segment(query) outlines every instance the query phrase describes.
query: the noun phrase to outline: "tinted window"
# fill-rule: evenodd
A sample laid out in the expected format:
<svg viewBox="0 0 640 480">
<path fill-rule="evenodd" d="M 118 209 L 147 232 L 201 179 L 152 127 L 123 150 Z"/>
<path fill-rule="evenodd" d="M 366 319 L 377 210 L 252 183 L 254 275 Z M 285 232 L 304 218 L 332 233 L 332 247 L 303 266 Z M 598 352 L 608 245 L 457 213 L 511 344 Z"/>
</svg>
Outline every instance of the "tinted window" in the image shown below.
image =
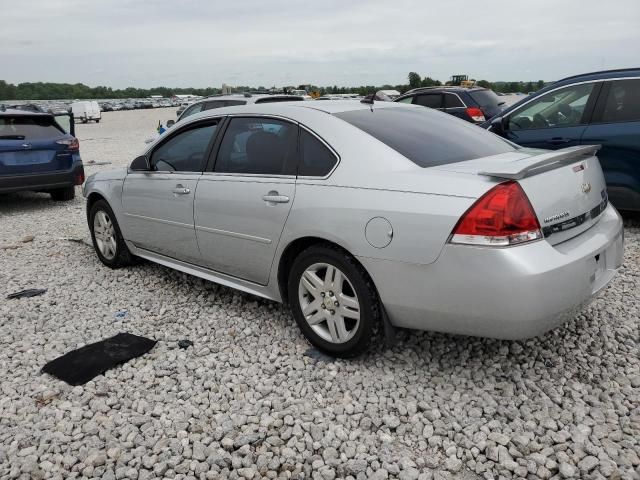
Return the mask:
<svg viewBox="0 0 640 480">
<path fill-rule="evenodd" d="M 245 105 L 247 101 L 241 100 L 215 100 L 206 102 L 204 110 L 208 110 L 230 106 Z"/>
<path fill-rule="evenodd" d="M 214 123 L 214 125 L 201 126 L 180 132 L 172 136 L 153 151 L 151 158 L 151 164 L 154 169 L 160 171 L 198 172 L 202 171 L 206 158 L 206 154 L 210 143 L 217 127 Z"/>
<path fill-rule="evenodd" d="M 445 101 L 445 108 L 456 108 L 463 107 L 465 106 L 461 100 L 458 96 L 454 94 L 447 93 L 444 95 Z"/>
<path fill-rule="evenodd" d="M 410 96 L 408 97 L 406 97 L 396 101 L 399 103 L 412 103 L 414 97 Z"/>
<path fill-rule="evenodd" d="M 496 107 L 505 103 L 496 93 L 491 90 L 476 90 L 468 92 L 472 99 L 481 107 Z"/>
<path fill-rule="evenodd" d="M 301 153 L 300 163 L 298 169 L 298 175 L 303 176 L 326 176 L 334 166 L 337 161 L 336 156 L 319 140 L 313 135 L 301 128 L 300 139 L 300 149 Z"/>
<path fill-rule="evenodd" d="M 279 102 L 300 101 L 304 101 L 304 98 L 300 97 L 293 96 L 289 97 L 267 97 L 259 99 L 256 100 L 255 104 L 262 103 L 272 103 Z"/>
<path fill-rule="evenodd" d="M 555 127 L 568 127 L 582 124 L 582 117 L 588 99 L 594 87 L 594 83 L 587 84 L 575 85 L 562 89 L 547 93 L 533 100 L 520 110 L 514 113 L 509 119 L 509 129 L 514 130 L 519 130 Z"/>
<path fill-rule="evenodd" d="M 215 171 L 230 173 L 271 175 L 286 174 L 295 174 L 296 162 L 297 126 L 293 124 L 279 120 L 266 118 L 232 118 L 220 146 L 215 166 Z"/>
<path fill-rule="evenodd" d="M 334 114 L 338 117 L 359 128 L 398 152 L 421 167 L 429 167 L 447 164 L 514 151 L 515 149 L 511 144 L 481 128 L 448 115 L 442 115 L 427 109 L 407 108 L 379 108 L 372 110 L 366 109 Z"/>
<path fill-rule="evenodd" d="M 10 116 L 0 115 L 0 140 L 36 140 L 54 138 L 58 138 L 64 134 L 61 128 L 57 125 L 52 117 L 44 116 L 34 116 L 22 115 Z"/>
<path fill-rule="evenodd" d="M 441 97 L 442 98 L 440 94 L 431 94 L 427 95 L 417 95 L 414 99 L 414 103 L 419 105 L 431 108 L 441 108 L 441 101 L 442 103 Z"/>
<path fill-rule="evenodd" d="M 203 110 L 204 104 L 205 103 L 197 103 L 186 109 L 181 117 L 181 118 L 185 118 L 196 113 L 198 113 Z"/>
<path fill-rule="evenodd" d="M 640 80 L 634 79 L 632 80 L 622 80 L 612 82 L 607 98 L 602 120 L 604 122 L 623 122 L 640 121 Z"/>
</svg>

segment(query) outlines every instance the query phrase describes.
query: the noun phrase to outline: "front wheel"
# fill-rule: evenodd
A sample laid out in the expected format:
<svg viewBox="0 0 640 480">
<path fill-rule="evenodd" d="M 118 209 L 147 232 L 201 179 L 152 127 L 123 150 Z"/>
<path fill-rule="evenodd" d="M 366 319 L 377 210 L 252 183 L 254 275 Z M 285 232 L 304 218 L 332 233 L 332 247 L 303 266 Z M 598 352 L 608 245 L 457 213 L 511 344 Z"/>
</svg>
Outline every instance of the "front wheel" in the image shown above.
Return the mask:
<svg viewBox="0 0 640 480">
<path fill-rule="evenodd" d="M 352 357 L 363 353 L 369 346 L 374 335 L 379 329 L 379 319 L 380 313 L 378 297 L 372 282 L 362 267 L 348 254 L 331 246 L 311 246 L 295 259 L 289 276 L 288 287 L 289 300 L 294 318 L 305 336 L 313 345 L 329 354 L 340 357 Z"/>
<path fill-rule="evenodd" d="M 93 244 L 95 251 L 102 263 L 111 268 L 118 268 L 129 265 L 133 263 L 133 257 L 127 247 L 114 214 L 105 200 L 98 200 L 91 206 L 89 217 L 89 225 Z"/>
</svg>

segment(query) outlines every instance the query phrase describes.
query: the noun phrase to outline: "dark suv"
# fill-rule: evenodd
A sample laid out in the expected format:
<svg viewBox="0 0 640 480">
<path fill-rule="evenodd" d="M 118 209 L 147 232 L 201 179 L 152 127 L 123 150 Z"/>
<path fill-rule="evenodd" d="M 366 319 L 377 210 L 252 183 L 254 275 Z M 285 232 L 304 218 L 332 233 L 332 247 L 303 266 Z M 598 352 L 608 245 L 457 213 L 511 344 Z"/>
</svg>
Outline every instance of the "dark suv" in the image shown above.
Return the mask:
<svg viewBox="0 0 640 480">
<path fill-rule="evenodd" d="M 481 126 L 524 147 L 556 149 L 580 145 L 600 144 L 601 148 L 597 155 L 601 163 L 607 184 L 609 199 L 618 209 L 640 211 L 640 68 L 589 73 L 570 77 L 558 81 L 513 105 Z"/>
<path fill-rule="evenodd" d="M 478 87 L 441 86 L 443 87 L 429 87 L 413 89 L 394 100 L 395 102 L 415 104 L 440 110 L 473 123 L 479 124 L 501 112 L 506 105 L 504 100 L 489 89 Z"/>
</svg>

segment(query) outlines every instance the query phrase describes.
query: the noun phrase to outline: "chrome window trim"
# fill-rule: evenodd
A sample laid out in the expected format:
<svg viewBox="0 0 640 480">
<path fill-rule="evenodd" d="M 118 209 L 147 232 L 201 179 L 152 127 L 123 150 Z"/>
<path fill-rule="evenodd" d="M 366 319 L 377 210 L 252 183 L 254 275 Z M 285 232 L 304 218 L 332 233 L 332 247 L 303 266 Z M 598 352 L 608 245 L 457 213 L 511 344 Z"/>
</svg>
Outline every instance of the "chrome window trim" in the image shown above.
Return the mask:
<svg viewBox="0 0 640 480">
<path fill-rule="evenodd" d="M 453 92 L 442 92 L 444 96 L 445 95 L 454 95 L 459 99 L 462 104 L 462 106 L 456 107 L 446 107 L 446 98 L 444 99 L 445 101 L 445 106 L 442 108 L 445 110 L 448 108 L 468 108 L 467 104 L 463 101 L 463 100 L 457 93 Z"/>
<path fill-rule="evenodd" d="M 299 123 L 299 127 L 305 130 L 305 131 L 313 136 L 318 140 L 333 154 L 336 159 L 334 165 L 330 171 L 324 176 L 311 176 L 307 175 L 303 176 L 297 176 L 297 179 L 306 180 L 325 180 L 329 178 L 336 169 L 341 162 L 341 158 L 334 148 L 330 145 L 321 137 L 310 129 L 304 125 Z"/>
</svg>

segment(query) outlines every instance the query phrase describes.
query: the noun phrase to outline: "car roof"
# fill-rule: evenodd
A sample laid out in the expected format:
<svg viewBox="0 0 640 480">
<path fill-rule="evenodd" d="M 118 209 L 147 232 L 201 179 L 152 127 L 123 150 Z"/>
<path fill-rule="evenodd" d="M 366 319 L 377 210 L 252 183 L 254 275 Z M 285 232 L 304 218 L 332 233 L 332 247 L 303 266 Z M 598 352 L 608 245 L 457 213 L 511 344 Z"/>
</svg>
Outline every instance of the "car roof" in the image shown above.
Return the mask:
<svg viewBox="0 0 640 480">
<path fill-rule="evenodd" d="M 577 81 L 583 81 L 604 79 L 640 76 L 640 67 L 633 67 L 635 68 L 615 69 L 607 70 L 585 73 L 571 76 L 555 81 L 550 85 L 558 85 L 566 83 L 573 83 Z"/>
<path fill-rule="evenodd" d="M 249 103 L 254 103 L 258 100 L 264 98 L 282 98 L 301 99 L 305 98 L 301 95 L 273 94 L 227 94 L 225 95 L 214 95 L 203 98 L 193 102 L 193 104 L 209 101 L 220 100 L 245 100 Z"/>
</svg>

